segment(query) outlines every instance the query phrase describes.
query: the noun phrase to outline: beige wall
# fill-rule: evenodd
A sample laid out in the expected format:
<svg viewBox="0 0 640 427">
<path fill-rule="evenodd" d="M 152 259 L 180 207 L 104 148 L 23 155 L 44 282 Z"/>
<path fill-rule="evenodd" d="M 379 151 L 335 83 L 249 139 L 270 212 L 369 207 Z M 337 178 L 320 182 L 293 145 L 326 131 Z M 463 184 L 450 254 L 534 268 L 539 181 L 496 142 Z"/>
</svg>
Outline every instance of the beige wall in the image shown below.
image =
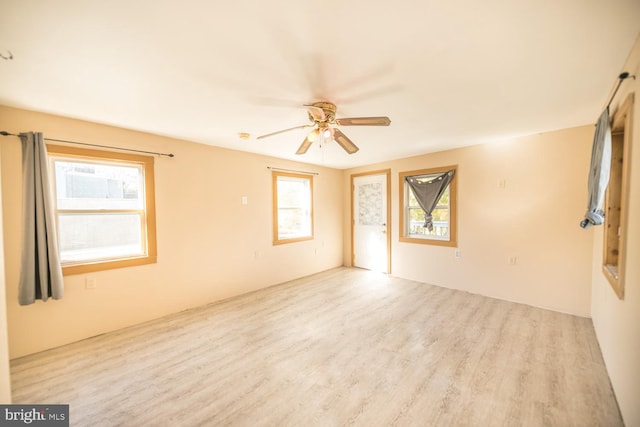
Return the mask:
<svg viewBox="0 0 640 427">
<path fill-rule="evenodd" d="M 629 426 L 640 426 L 640 221 L 640 145 L 640 37 L 636 43 L 623 70 L 637 76 L 636 80 L 628 79 L 624 82 L 611 108 L 613 114 L 630 93 L 636 93 L 633 114 L 633 127 L 630 162 L 631 166 L 628 210 L 629 226 L 627 232 L 626 265 L 625 275 L 626 281 L 624 300 L 619 300 L 602 273 L 603 235 L 602 227 L 596 228 L 594 236 L 593 254 L 592 315 L 594 325 L 603 355 L 625 424 Z"/>
<path fill-rule="evenodd" d="M 6 404 L 11 403 L 11 394 L 10 371 L 8 341 L 8 333 L 6 312 L 5 283 L 5 277 L 3 241 L 2 213 L 1 184 L 0 186 L 0 404 Z M 2 180 L 1 177 L 1 151 L 0 154 L 0 185 Z"/>
<path fill-rule="evenodd" d="M 593 233 L 578 227 L 586 208 L 587 177 L 594 126 L 575 128 L 393 161 L 346 171 L 344 180 L 346 189 L 351 173 L 390 168 L 392 172 L 392 275 L 583 316 L 590 315 L 591 251 Z M 454 259 L 455 248 L 398 242 L 399 196 L 398 172 L 407 171 L 458 164 L 458 246 L 463 258 Z M 345 230 L 344 263 L 350 264 L 350 193 L 345 192 Z M 512 255 L 518 258 L 514 267 L 507 262 Z M 499 180 L 506 180 L 505 188 L 498 187 Z"/>
<path fill-rule="evenodd" d="M 1 138 L 6 274 L 6 289 L 10 353 L 13 358 L 50 348 L 268 286 L 342 265 L 342 175 L 342 171 L 312 166 L 231 150 L 218 148 L 91 123 L 0 106 L 0 129 L 15 133 L 32 130 L 56 138 L 174 153 L 176 158 L 157 158 L 155 164 L 158 256 L 157 264 L 65 277 L 65 296 L 62 300 L 23 306 L 17 305 L 17 287 L 19 272 L 21 212 L 21 159 L 19 139 L 12 137 Z M 266 166 L 282 167 L 319 172 L 314 178 L 315 202 L 315 240 L 276 246 L 272 245 L 272 208 L 271 173 Z M 96 290 L 85 290 L 85 280 L 94 277 L 98 284 Z M 241 196 L 248 196 L 248 206 L 241 205 Z"/>
</svg>

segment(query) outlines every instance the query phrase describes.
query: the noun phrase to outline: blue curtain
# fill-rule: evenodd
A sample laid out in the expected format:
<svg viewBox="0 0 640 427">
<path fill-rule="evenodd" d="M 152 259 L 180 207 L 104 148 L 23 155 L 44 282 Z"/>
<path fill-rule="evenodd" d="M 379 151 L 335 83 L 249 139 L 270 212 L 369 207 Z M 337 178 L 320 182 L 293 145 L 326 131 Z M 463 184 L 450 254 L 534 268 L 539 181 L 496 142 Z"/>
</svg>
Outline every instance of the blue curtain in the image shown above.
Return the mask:
<svg viewBox="0 0 640 427">
<path fill-rule="evenodd" d="M 23 234 L 21 268 L 19 287 L 19 305 L 25 305 L 32 304 L 38 299 L 45 301 L 50 297 L 54 299 L 60 299 L 63 295 L 63 279 L 58 250 L 54 207 L 49 180 L 47 151 L 42 133 L 30 132 L 19 134 L 22 144 L 23 178 Z"/>
<path fill-rule="evenodd" d="M 611 158 L 611 130 L 609 116 L 609 108 L 607 107 L 602 113 L 598 120 L 596 127 L 593 144 L 588 184 L 588 200 L 587 209 L 584 219 L 580 222 L 580 226 L 585 229 L 595 225 L 601 225 L 604 221 L 604 213 L 602 206 L 610 176 Z"/>
</svg>

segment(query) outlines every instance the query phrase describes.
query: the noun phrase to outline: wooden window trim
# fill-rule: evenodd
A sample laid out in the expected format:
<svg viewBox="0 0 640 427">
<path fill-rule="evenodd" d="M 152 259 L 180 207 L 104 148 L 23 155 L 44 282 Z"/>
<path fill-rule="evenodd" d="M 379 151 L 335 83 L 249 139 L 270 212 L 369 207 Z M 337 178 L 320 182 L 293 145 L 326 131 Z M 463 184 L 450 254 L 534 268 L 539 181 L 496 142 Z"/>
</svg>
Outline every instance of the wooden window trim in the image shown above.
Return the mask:
<svg viewBox="0 0 640 427">
<path fill-rule="evenodd" d="M 450 247 L 457 247 L 457 187 L 458 169 L 457 165 L 409 171 L 399 173 L 399 242 L 414 243 L 430 245 Z M 450 189 L 450 203 L 449 240 L 443 240 L 427 238 L 419 238 L 409 237 L 405 235 L 405 178 L 409 176 L 434 174 L 446 172 L 450 170 L 454 170 L 454 176 L 449 185 Z"/>
<path fill-rule="evenodd" d="M 272 171 L 273 221 L 273 245 L 279 245 L 306 241 L 314 239 L 314 184 L 313 175 L 295 173 L 278 171 Z M 284 239 L 279 239 L 278 220 L 278 196 L 277 191 L 278 177 L 289 177 L 309 180 L 310 200 L 310 235 L 300 237 Z"/>
<path fill-rule="evenodd" d="M 626 246 L 628 226 L 628 205 L 630 162 L 630 152 L 632 133 L 634 95 L 630 93 L 623 103 L 614 115 L 612 123 L 612 137 L 611 176 L 605 197 L 605 215 L 603 245 L 603 262 L 602 271 L 619 299 L 624 299 L 626 255 Z M 610 262 L 612 257 L 616 259 L 617 267 L 614 271 Z M 609 191 L 615 186 L 618 191 Z M 614 210 L 618 210 L 619 215 L 615 215 Z M 617 168 L 617 173 L 613 170 Z"/>
<path fill-rule="evenodd" d="M 147 248 L 146 255 L 108 260 L 100 260 L 64 266 L 62 267 L 63 275 L 67 276 L 142 265 L 157 263 L 156 217 L 155 206 L 154 167 L 154 157 L 123 153 L 57 145 L 47 145 L 47 150 L 50 155 L 58 155 L 76 158 L 121 161 L 140 164 L 143 168 L 145 187 L 145 218 L 146 227 L 142 227 L 142 231 L 146 240 Z"/>
</svg>

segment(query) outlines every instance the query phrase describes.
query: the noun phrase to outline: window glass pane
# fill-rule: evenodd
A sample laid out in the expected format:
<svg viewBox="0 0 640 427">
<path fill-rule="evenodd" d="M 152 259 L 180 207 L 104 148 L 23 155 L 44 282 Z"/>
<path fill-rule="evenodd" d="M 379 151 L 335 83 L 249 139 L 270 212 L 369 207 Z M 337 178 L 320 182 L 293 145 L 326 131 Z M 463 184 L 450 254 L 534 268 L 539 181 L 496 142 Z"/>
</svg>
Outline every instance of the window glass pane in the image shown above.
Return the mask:
<svg viewBox="0 0 640 427">
<path fill-rule="evenodd" d="M 439 220 L 436 219 L 436 211 L 434 210 L 433 230 L 430 232 L 424 225 L 424 219 L 420 220 L 411 220 L 409 223 L 408 235 L 414 237 L 420 237 L 438 239 L 449 239 L 449 221 Z"/>
<path fill-rule="evenodd" d="M 65 276 L 114 268 L 155 263 L 157 254 L 155 239 L 155 207 L 153 198 L 146 200 L 147 194 L 153 194 L 154 161 L 153 157 L 63 146 L 47 145 L 53 191 L 55 191 L 55 204 L 59 236 L 59 251 Z"/>
<path fill-rule="evenodd" d="M 308 219 L 308 215 L 305 215 L 305 211 L 298 209 L 280 209 L 278 216 L 278 235 L 279 239 L 283 239 L 301 237 L 310 235 L 310 223 Z"/>
<path fill-rule="evenodd" d="M 433 230 L 429 231 L 424 225 L 425 221 L 425 213 L 419 205 L 410 187 L 405 184 L 407 191 L 407 199 L 408 203 L 407 210 L 408 221 L 406 221 L 406 235 L 413 237 L 449 240 L 449 222 L 450 218 L 449 201 L 450 187 L 447 187 L 432 213 L 433 223 Z M 426 175 L 418 177 L 418 179 L 429 178 L 437 175 Z"/>
<path fill-rule="evenodd" d="M 443 206 L 441 205 L 448 206 L 449 206 L 449 201 L 450 195 L 449 197 L 450 191 L 450 186 L 447 186 L 444 193 L 438 202 L 438 206 Z"/>
<path fill-rule="evenodd" d="M 457 242 L 456 217 L 455 205 L 456 195 L 456 176 L 457 166 L 450 166 L 403 172 L 399 172 L 400 194 L 400 231 L 399 240 L 402 242 L 428 244 L 443 246 L 455 246 Z M 430 231 L 425 226 L 425 213 L 420 206 L 411 186 L 407 182 L 407 178 L 424 184 L 429 183 L 446 173 L 451 174 L 447 179 L 448 184 L 444 189 L 440 198 L 431 213 L 431 224 L 434 228 Z M 424 189 L 427 197 L 435 188 L 422 188 L 426 185 L 418 185 L 417 191 Z M 425 202 L 434 202 L 425 197 Z M 438 188 L 442 187 L 434 183 Z"/>
<path fill-rule="evenodd" d="M 309 204 L 309 181 L 305 179 L 286 177 L 278 177 L 278 208 L 292 208 L 308 206 Z"/>
<path fill-rule="evenodd" d="M 424 224 L 425 220 L 425 212 L 420 208 L 410 208 L 409 211 L 409 217 L 411 222 L 418 222 L 422 224 Z"/>
<path fill-rule="evenodd" d="M 127 209 L 138 210 L 143 209 L 144 196 L 143 191 L 143 172 L 141 166 L 131 165 L 121 165 L 113 163 L 83 162 L 81 161 L 54 159 L 57 208 L 61 210 L 68 210 Z"/>
<path fill-rule="evenodd" d="M 407 186 L 408 190 L 408 205 L 411 207 L 418 207 L 419 205 L 415 196 L 412 189 L 406 184 L 404 185 Z"/>
<path fill-rule="evenodd" d="M 128 213 L 124 214 L 59 214 L 59 244 L 62 263 L 101 259 L 116 258 L 145 255 L 145 249 L 142 243 L 141 214 L 135 213 Z"/>
<path fill-rule="evenodd" d="M 424 211 L 420 208 L 415 208 L 409 209 L 409 218 L 407 234 L 412 235 L 421 235 L 425 234 L 428 230 L 424 226 L 425 220 L 425 216 Z"/>
<path fill-rule="evenodd" d="M 311 235 L 311 202 L 310 183 L 309 179 L 279 176 L 277 180 L 278 225 L 278 239 L 286 239 L 309 236 Z"/>
<path fill-rule="evenodd" d="M 449 234 L 449 208 L 445 209 L 434 209 L 432 214 L 433 218 L 433 224 L 434 228 L 431 235 L 437 238 L 448 238 Z"/>
</svg>

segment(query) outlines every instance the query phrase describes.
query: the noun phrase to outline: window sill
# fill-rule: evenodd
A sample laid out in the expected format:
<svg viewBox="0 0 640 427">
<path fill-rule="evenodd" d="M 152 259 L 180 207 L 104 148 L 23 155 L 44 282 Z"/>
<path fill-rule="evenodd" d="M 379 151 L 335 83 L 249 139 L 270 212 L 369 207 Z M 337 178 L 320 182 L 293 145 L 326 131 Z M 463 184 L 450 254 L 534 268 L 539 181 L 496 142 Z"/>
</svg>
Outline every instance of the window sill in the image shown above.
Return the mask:
<svg viewBox="0 0 640 427">
<path fill-rule="evenodd" d="M 281 245 L 291 243 L 301 242 L 304 241 L 312 240 L 315 238 L 312 236 L 304 236 L 306 237 L 291 238 L 287 239 L 275 240 L 273 241 L 273 245 Z"/>
<path fill-rule="evenodd" d="M 453 247 L 457 247 L 457 242 L 454 240 L 441 240 L 437 239 L 421 238 L 407 237 L 401 236 L 399 239 L 400 242 L 411 243 L 415 243 L 429 245 L 440 246 Z"/>
<path fill-rule="evenodd" d="M 141 257 L 104 261 L 100 261 L 89 263 L 63 266 L 62 271 L 64 276 L 68 276 L 95 272 L 113 269 L 123 268 L 157 263 L 157 256 L 146 256 Z"/>
</svg>

